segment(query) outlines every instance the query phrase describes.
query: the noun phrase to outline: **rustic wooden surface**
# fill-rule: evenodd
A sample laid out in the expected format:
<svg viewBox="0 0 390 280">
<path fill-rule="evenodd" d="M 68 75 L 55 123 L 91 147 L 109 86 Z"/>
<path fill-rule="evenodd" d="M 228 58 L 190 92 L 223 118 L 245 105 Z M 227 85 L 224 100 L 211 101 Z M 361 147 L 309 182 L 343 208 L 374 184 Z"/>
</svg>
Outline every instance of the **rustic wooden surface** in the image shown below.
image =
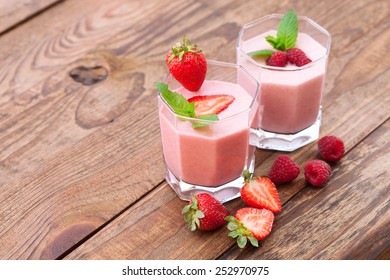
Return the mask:
<svg viewBox="0 0 390 280">
<path fill-rule="evenodd" d="M 390 254 L 390 55 L 390 1 L 324 1 L 319 4 L 314 1 L 224 1 L 148 1 L 106 0 L 27 1 L 19 0 L 10 5 L 8 1 L 0 1 L 0 57 L 2 63 L 0 71 L 0 259 L 314 259 L 390 259 Z M 157 111 L 156 93 L 152 83 L 162 79 L 167 72 L 163 57 L 170 46 L 185 34 L 204 48 L 207 59 L 235 62 L 235 42 L 238 32 L 243 24 L 270 13 L 283 13 L 292 7 L 300 14 L 314 19 L 332 34 L 332 46 L 328 68 L 321 135 L 332 134 L 340 136 L 345 142 L 347 153 L 341 162 L 332 166 L 333 174 L 325 188 L 317 189 L 307 186 L 302 173 L 294 183 L 278 187 L 284 209 L 276 218 L 272 234 L 257 248 L 238 249 L 224 228 L 209 233 L 188 231 L 180 212 L 186 203 L 178 199 L 165 181 Z M 108 71 L 107 79 L 93 85 L 84 85 L 69 78 L 69 72 L 81 66 L 90 67 L 101 66 Z M 279 152 L 256 150 L 256 174 L 265 174 Z M 315 142 L 289 155 L 302 167 L 308 160 L 318 157 Z M 239 199 L 225 204 L 233 212 L 244 205 Z"/>
<path fill-rule="evenodd" d="M 1 33 L 19 23 L 33 16 L 41 11 L 58 2 L 63 0 L 19 0 L 15 1 L 11 0 L 0 0 L 0 33 Z"/>
</svg>

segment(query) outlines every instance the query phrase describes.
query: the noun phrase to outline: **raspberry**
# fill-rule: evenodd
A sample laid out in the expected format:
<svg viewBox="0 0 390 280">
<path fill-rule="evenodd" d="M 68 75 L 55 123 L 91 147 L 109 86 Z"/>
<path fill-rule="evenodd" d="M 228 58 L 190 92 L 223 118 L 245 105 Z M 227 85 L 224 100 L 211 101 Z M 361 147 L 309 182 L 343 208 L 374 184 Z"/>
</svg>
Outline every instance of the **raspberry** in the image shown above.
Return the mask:
<svg viewBox="0 0 390 280">
<path fill-rule="evenodd" d="M 285 67 L 287 64 L 287 57 L 285 53 L 281 51 L 276 51 L 267 59 L 266 64 L 270 66 L 283 67 Z"/>
<path fill-rule="evenodd" d="M 304 174 L 307 181 L 312 185 L 318 187 L 322 186 L 328 179 L 330 177 L 331 173 L 331 169 L 329 165 L 325 161 L 319 160 L 310 160 L 306 165 L 304 169 Z"/>
<path fill-rule="evenodd" d="M 318 146 L 319 152 L 323 159 L 330 162 L 336 162 L 340 160 L 345 152 L 344 145 L 343 141 L 339 138 L 335 136 L 323 136 L 318 142 Z"/>
<path fill-rule="evenodd" d="M 270 170 L 268 175 L 271 180 L 274 184 L 280 184 L 290 182 L 297 178 L 300 172 L 300 168 L 298 166 L 292 159 L 285 155 L 279 155 L 275 160 Z"/>
<path fill-rule="evenodd" d="M 297 48 L 291 48 L 286 51 L 287 60 L 291 63 L 294 64 L 299 67 L 300 67 L 311 62 L 311 61 L 301 49 Z"/>
</svg>

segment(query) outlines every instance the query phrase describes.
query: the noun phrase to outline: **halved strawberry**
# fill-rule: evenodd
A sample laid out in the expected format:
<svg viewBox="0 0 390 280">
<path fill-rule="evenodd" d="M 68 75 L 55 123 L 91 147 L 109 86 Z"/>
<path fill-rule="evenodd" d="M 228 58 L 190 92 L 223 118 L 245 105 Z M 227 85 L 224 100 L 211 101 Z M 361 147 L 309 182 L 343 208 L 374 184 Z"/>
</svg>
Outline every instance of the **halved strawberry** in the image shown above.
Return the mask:
<svg viewBox="0 0 390 280">
<path fill-rule="evenodd" d="M 273 182 L 267 177 L 259 177 L 257 178 L 247 179 L 244 185 L 241 190 L 241 197 L 244 202 L 248 205 L 252 207 L 261 208 L 265 208 L 270 210 L 275 213 L 281 212 L 282 208 L 277 189 Z"/>
<path fill-rule="evenodd" d="M 224 110 L 233 102 L 235 98 L 233 96 L 224 94 L 218 94 L 216 95 L 199 95 L 192 97 L 188 99 L 188 102 L 194 102 L 195 104 L 195 111 L 197 116 L 203 116 L 217 114 L 221 113 Z"/>
<path fill-rule="evenodd" d="M 237 243 L 240 248 L 245 248 L 248 239 L 253 246 L 258 247 L 258 240 L 261 240 L 265 238 L 270 234 L 273 224 L 274 219 L 274 215 L 272 211 L 265 209 L 261 209 L 246 207 L 247 208 L 242 208 L 237 211 L 234 217 L 229 215 L 225 220 L 229 222 L 227 226 L 231 231 L 228 236 L 235 238 L 237 238 Z"/>
</svg>

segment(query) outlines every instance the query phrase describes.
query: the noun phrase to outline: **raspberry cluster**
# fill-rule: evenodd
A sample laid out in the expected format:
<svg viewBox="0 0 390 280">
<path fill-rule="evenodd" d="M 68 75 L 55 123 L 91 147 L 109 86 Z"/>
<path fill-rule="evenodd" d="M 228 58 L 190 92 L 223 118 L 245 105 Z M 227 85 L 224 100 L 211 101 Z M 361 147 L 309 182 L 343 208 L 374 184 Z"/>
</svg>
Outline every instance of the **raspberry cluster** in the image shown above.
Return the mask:
<svg viewBox="0 0 390 280">
<path fill-rule="evenodd" d="M 326 162 L 336 162 L 340 160 L 344 154 L 345 150 L 343 141 L 339 138 L 335 136 L 323 136 L 318 142 L 318 147 L 319 153 L 324 160 L 319 160 L 317 159 L 309 161 L 304 168 L 304 175 L 307 181 L 312 185 L 316 187 L 321 187 L 327 182 L 331 174 L 331 166 Z M 297 178 L 300 173 L 300 168 L 291 158 L 286 155 L 280 155 L 275 160 L 268 174 L 269 177 L 274 184 L 281 184 L 290 182 Z"/>
<path fill-rule="evenodd" d="M 300 67 L 307 64 L 311 62 L 311 59 L 307 57 L 307 56 L 301 49 L 297 48 L 291 48 L 284 51 L 276 51 L 267 59 L 266 64 L 270 66 L 280 67 L 284 67 L 288 64 L 286 63 L 289 62 L 299 67 Z"/>
</svg>

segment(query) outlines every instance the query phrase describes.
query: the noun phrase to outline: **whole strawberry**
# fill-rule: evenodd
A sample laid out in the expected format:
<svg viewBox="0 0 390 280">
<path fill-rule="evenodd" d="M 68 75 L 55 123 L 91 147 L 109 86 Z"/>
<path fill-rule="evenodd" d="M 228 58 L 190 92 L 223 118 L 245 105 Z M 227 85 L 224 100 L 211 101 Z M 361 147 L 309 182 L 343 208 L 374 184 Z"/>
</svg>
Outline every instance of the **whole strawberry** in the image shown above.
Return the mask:
<svg viewBox="0 0 390 280">
<path fill-rule="evenodd" d="M 304 174 L 307 181 L 312 185 L 318 187 L 320 187 L 326 183 L 329 178 L 331 174 L 331 167 L 325 161 L 319 160 L 310 160 L 306 165 L 304 169 Z"/>
<path fill-rule="evenodd" d="M 201 49 L 198 48 L 197 45 L 191 43 L 190 40 L 184 37 L 182 42 L 177 42 L 168 52 L 166 56 L 166 63 L 170 72 L 179 83 L 185 88 L 190 91 L 194 92 L 198 91 L 204 82 L 207 70 L 207 63 L 204 55 Z"/>
<path fill-rule="evenodd" d="M 275 160 L 270 170 L 268 175 L 271 180 L 274 184 L 278 184 L 287 183 L 292 181 L 297 178 L 300 172 L 300 168 L 298 166 L 291 158 L 286 155 L 279 155 Z"/>
<path fill-rule="evenodd" d="M 207 193 L 202 193 L 195 195 L 193 195 L 191 200 L 188 205 L 184 207 L 182 213 L 185 215 L 184 218 L 189 224 L 189 228 L 193 231 L 197 229 L 205 230 L 206 231 L 213 230 L 222 226 L 225 224 L 225 218 L 230 214 L 228 210 L 214 197 Z"/>
<path fill-rule="evenodd" d="M 237 243 L 240 248 L 244 248 L 249 240 L 253 246 L 258 247 L 258 241 L 263 239 L 267 237 L 270 233 L 272 228 L 274 219 L 274 215 L 272 211 L 265 209 L 261 209 L 246 207 L 247 208 L 242 208 L 237 211 L 234 217 L 230 216 L 226 217 L 226 221 L 230 222 L 226 225 L 231 232 L 227 235 L 233 238 L 237 238 Z"/>
<path fill-rule="evenodd" d="M 260 208 L 264 208 L 276 213 L 281 212 L 282 208 L 279 197 L 278 192 L 273 182 L 267 177 L 261 177 L 249 179 L 244 173 L 245 184 L 241 189 L 241 197 L 244 202 L 248 205 L 252 207 Z"/>
<path fill-rule="evenodd" d="M 318 142 L 318 146 L 319 152 L 323 159 L 330 162 L 336 162 L 340 160 L 344 154 L 345 150 L 343 141 L 339 138 L 335 136 L 323 136 Z"/>
</svg>

